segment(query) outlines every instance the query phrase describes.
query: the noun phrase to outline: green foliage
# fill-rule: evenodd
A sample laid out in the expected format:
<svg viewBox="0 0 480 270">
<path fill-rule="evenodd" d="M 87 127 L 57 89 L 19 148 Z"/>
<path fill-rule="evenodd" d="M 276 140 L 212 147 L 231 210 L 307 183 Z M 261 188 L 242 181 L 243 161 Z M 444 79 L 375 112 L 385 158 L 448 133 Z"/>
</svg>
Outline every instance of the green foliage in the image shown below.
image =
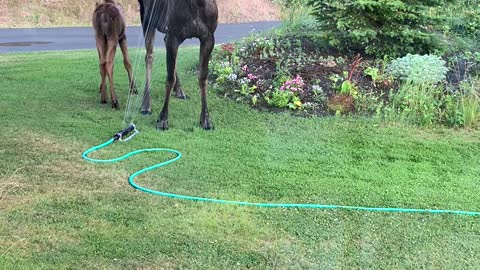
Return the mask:
<svg viewBox="0 0 480 270">
<path fill-rule="evenodd" d="M 474 126 L 480 119 L 480 102 L 478 96 L 463 96 L 461 102 L 461 108 L 463 119 L 463 123 L 462 121 L 463 126 Z"/>
<path fill-rule="evenodd" d="M 212 72 L 216 75 L 216 83 L 222 84 L 228 81 L 234 73 L 233 67 L 231 66 L 230 62 L 215 62 L 212 68 Z"/>
<path fill-rule="evenodd" d="M 480 81 L 476 78 L 462 83 L 459 93 L 460 96 L 458 104 L 458 111 L 460 111 L 463 118 L 462 125 L 468 127 L 476 125 L 480 120 Z"/>
<path fill-rule="evenodd" d="M 444 2 L 443 0 L 310 0 L 309 4 L 314 8 L 313 14 L 321 24 L 320 28 L 330 45 L 341 50 L 362 52 L 371 55 L 377 55 L 381 56 L 388 54 L 398 56 L 410 53 L 428 53 L 440 47 L 438 38 L 427 30 L 436 20 L 428 14 L 428 7 L 438 6 Z"/>
<path fill-rule="evenodd" d="M 473 37 L 471 38 L 477 39 L 480 34 L 480 14 L 477 9 L 477 11 L 470 11 L 465 13 L 463 17 L 457 18 L 453 17 L 451 18 L 452 30 L 453 32 L 462 36 Z"/>
<path fill-rule="evenodd" d="M 316 103 L 323 103 L 327 100 L 327 96 L 323 90 L 321 86 L 317 85 L 313 85 L 311 89 L 312 97 L 313 97 L 312 100 Z"/>
<path fill-rule="evenodd" d="M 284 22 L 285 22 L 289 25 L 294 24 L 296 21 L 301 20 L 309 13 L 309 9 L 307 5 L 308 0 L 273 0 L 273 2 L 280 5 L 282 9 L 282 15 Z"/>
<path fill-rule="evenodd" d="M 437 121 L 440 111 L 439 111 L 441 103 L 439 99 L 443 90 L 443 88 L 428 84 L 423 84 L 405 83 L 400 88 L 398 92 L 391 97 L 393 109 L 399 116 L 402 121 L 412 124 L 423 126 L 433 126 Z"/>
<path fill-rule="evenodd" d="M 383 95 L 383 94 L 380 95 L 373 92 L 365 93 L 360 91 L 355 100 L 355 111 L 359 113 L 359 114 L 368 115 L 374 115 L 379 116 L 381 115 L 384 104 L 383 99 L 382 101 Z"/>
<path fill-rule="evenodd" d="M 347 80 L 343 82 L 340 89 L 340 94 L 344 95 L 348 95 L 354 97 L 356 97 L 358 93 L 358 91 L 357 86 L 352 82 Z"/>
<path fill-rule="evenodd" d="M 387 73 L 397 79 L 410 82 L 415 84 L 434 83 L 444 81 L 448 70 L 446 67 L 446 62 L 437 56 L 431 55 L 414 55 L 408 54 L 407 56 L 393 60 L 387 68 Z"/>
<path fill-rule="evenodd" d="M 476 85 L 473 83 L 469 83 L 454 93 L 450 93 L 446 92 L 443 86 L 437 86 L 430 84 L 416 84 L 408 82 L 400 86 L 398 93 L 393 93 L 390 97 L 391 103 L 385 108 L 384 113 L 386 118 L 390 118 L 411 124 L 423 126 L 433 126 L 439 124 L 445 124 L 449 126 L 466 127 L 470 127 L 476 125 L 480 119 L 480 101 L 476 92 L 472 90 Z"/>
<path fill-rule="evenodd" d="M 285 91 L 276 90 L 272 93 L 271 97 L 266 96 L 265 98 L 268 104 L 278 108 L 283 108 L 287 107 L 290 102 L 291 97 L 289 93 Z"/>
<path fill-rule="evenodd" d="M 378 68 L 374 67 L 367 67 L 364 72 L 365 75 L 370 76 L 372 80 L 374 83 L 378 81 L 380 77 L 379 72 L 380 72 Z"/>
<path fill-rule="evenodd" d="M 437 30 L 441 31 L 450 37 L 454 36 L 466 38 L 470 40 L 477 40 L 480 36 L 480 2 L 476 0 L 457 0 L 447 4 L 439 6 L 431 10 L 432 14 L 438 17 L 443 18 L 443 22 L 435 27 Z"/>
</svg>

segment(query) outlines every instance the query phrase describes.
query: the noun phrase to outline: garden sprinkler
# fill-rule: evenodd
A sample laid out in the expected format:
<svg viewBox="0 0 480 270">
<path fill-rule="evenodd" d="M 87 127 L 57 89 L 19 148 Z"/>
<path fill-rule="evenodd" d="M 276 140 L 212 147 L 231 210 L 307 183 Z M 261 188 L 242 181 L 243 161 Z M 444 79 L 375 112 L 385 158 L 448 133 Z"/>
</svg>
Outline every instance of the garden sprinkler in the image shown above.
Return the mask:
<svg viewBox="0 0 480 270">
<path fill-rule="evenodd" d="M 114 135 L 113 138 L 116 142 L 118 140 L 122 142 L 127 142 L 129 141 L 138 134 L 139 134 L 139 132 L 136 127 L 135 124 L 132 123 L 124 129 Z M 131 133 L 132 131 L 133 133 L 133 134 L 127 137 L 126 136 Z"/>
</svg>

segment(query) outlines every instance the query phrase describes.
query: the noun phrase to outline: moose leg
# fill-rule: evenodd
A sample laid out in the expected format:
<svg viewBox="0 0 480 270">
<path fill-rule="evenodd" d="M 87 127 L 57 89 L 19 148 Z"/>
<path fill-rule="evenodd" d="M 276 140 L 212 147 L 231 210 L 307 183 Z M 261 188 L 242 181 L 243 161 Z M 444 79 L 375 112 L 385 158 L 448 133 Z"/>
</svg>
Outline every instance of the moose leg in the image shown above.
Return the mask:
<svg viewBox="0 0 480 270">
<path fill-rule="evenodd" d="M 174 88 L 175 93 L 177 98 L 185 100 L 187 99 L 187 95 L 184 92 L 181 85 L 180 79 L 179 78 L 177 73 L 176 76 L 176 82 Z"/>
<path fill-rule="evenodd" d="M 124 38 L 120 40 L 120 47 L 123 55 L 124 61 L 124 65 L 128 75 L 129 83 L 129 89 L 131 94 L 137 94 L 137 91 L 135 82 L 132 73 L 132 68 L 128 53 L 127 42 L 127 40 L 125 36 Z"/>
<path fill-rule="evenodd" d="M 151 101 L 150 92 L 151 74 L 153 62 L 154 45 L 155 35 L 155 29 L 149 29 L 147 32 L 146 28 L 144 31 L 146 51 L 146 55 L 145 59 L 146 65 L 146 78 L 145 87 L 141 112 L 144 116 L 145 115 L 151 114 L 151 107 L 150 103 Z"/>
<path fill-rule="evenodd" d="M 96 44 L 99 57 L 99 67 L 101 78 L 101 83 L 99 89 L 101 96 L 101 103 L 103 104 L 107 103 L 106 86 L 106 52 L 107 46 L 106 41 L 103 37 L 97 36 L 96 39 Z"/>
<path fill-rule="evenodd" d="M 179 46 L 181 42 L 174 36 L 167 34 L 165 41 L 166 48 L 167 52 L 167 74 L 166 85 L 165 100 L 164 105 L 157 122 L 157 129 L 164 130 L 168 129 L 168 111 L 169 103 L 171 92 L 175 85 L 176 81 L 176 60 Z"/>
<path fill-rule="evenodd" d="M 201 39 L 200 54 L 200 60 L 199 83 L 201 94 L 201 100 L 202 106 L 200 118 L 200 124 L 203 129 L 208 130 L 213 129 L 213 125 L 209 118 L 209 114 L 207 104 L 207 87 L 208 67 L 209 61 L 212 51 L 214 47 L 215 40 L 213 34 L 205 38 Z"/>
<path fill-rule="evenodd" d="M 109 78 L 110 90 L 112 108 L 118 109 L 119 107 L 118 101 L 116 95 L 114 87 L 113 74 L 114 63 L 114 59 L 118 42 L 117 40 L 108 40 L 108 45 L 106 59 L 106 68 L 107 74 Z"/>
<path fill-rule="evenodd" d="M 175 96 L 180 99 L 184 99 L 183 100 L 187 99 L 187 97 L 182 88 L 180 80 L 178 76 L 178 74 L 176 71 L 175 78 L 175 84 L 174 88 Z M 167 44 L 167 39 L 168 35 L 165 35 L 164 40 L 165 44 Z"/>
</svg>

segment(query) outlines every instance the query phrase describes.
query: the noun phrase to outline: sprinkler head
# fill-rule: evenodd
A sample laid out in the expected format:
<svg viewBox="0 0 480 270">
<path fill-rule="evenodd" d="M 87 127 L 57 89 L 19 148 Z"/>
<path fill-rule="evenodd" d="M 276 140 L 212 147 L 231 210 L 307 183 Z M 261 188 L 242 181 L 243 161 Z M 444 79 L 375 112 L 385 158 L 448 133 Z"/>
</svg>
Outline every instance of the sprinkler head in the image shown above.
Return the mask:
<svg viewBox="0 0 480 270">
<path fill-rule="evenodd" d="M 133 123 L 127 127 L 114 135 L 113 138 L 116 140 L 114 141 L 121 140 L 125 137 L 130 133 L 134 131 L 135 131 L 136 134 L 137 132 L 136 126 Z"/>
</svg>

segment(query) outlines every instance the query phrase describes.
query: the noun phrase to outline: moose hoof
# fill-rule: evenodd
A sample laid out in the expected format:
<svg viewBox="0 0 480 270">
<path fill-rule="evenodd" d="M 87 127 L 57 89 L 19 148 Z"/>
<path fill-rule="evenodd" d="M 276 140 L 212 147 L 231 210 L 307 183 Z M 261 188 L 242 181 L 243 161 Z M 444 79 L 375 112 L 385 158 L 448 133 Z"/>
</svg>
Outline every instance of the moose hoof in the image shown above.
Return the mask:
<svg viewBox="0 0 480 270">
<path fill-rule="evenodd" d="M 188 96 L 182 91 L 177 91 L 176 94 L 176 98 L 183 100 L 187 100 L 188 98 Z"/>
<path fill-rule="evenodd" d="M 214 127 L 212 123 L 209 119 L 204 119 L 206 120 L 201 120 L 200 123 L 201 127 L 205 130 L 214 130 Z"/>
<path fill-rule="evenodd" d="M 118 101 L 112 101 L 112 105 L 111 103 L 113 109 L 119 109 L 119 105 Z"/>
<path fill-rule="evenodd" d="M 108 103 L 107 99 L 101 99 L 100 103 L 103 104 L 107 104 Z"/>
<path fill-rule="evenodd" d="M 141 110 L 141 114 L 145 116 L 147 115 L 151 115 L 152 113 L 152 111 L 150 110 Z"/>
<path fill-rule="evenodd" d="M 162 131 L 168 130 L 168 120 L 158 120 L 157 123 L 156 129 Z"/>
</svg>

